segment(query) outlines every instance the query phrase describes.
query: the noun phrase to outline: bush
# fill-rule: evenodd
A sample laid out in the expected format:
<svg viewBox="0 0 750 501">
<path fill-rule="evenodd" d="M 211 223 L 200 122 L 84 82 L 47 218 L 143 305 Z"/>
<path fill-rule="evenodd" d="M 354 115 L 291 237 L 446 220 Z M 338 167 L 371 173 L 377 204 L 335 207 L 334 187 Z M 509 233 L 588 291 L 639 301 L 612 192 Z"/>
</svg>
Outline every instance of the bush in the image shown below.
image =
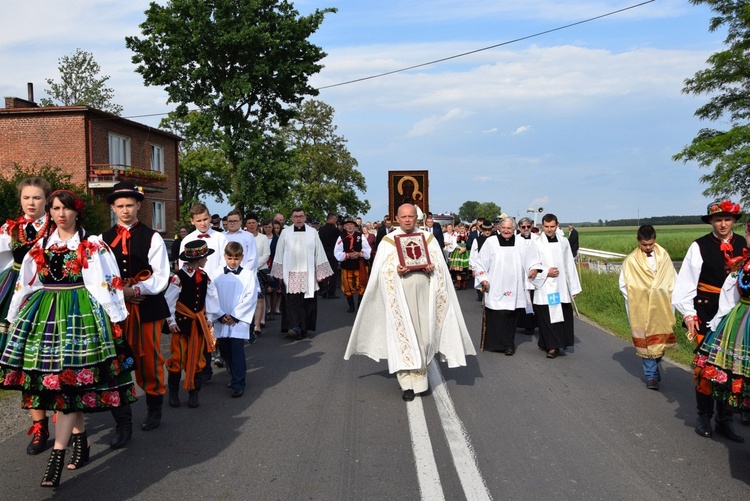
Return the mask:
<svg viewBox="0 0 750 501">
<path fill-rule="evenodd" d="M 84 217 L 86 230 L 90 234 L 99 234 L 111 226 L 110 221 L 110 210 L 107 204 L 90 195 L 85 185 L 74 184 L 71 180 L 72 176 L 67 173 L 63 172 L 61 168 L 47 164 L 41 167 L 25 167 L 15 164 L 10 173 L 0 178 L 0 216 L 13 219 L 21 215 L 19 200 L 16 185 L 26 177 L 38 176 L 44 178 L 49 182 L 53 190 L 60 189 L 67 189 L 77 194 L 85 203 Z"/>
</svg>

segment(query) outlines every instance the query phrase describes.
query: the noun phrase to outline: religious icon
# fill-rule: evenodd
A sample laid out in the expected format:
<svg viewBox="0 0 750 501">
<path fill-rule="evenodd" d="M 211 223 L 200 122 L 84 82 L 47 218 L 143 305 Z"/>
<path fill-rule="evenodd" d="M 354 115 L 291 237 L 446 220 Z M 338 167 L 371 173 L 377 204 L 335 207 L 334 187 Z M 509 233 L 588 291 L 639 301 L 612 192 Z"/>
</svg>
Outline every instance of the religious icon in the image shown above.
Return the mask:
<svg viewBox="0 0 750 501">
<path fill-rule="evenodd" d="M 395 236 L 394 239 L 400 264 L 405 267 L 411 270 L 418 270 L 427 267 L 431 262 L 427 248 L 427 242 L 424 233 L 412 233 L 410 234 L 400 234 Z"/>
<path fill-rule="evenodd" d="M 429 209 L 428 204 L 428 178 L 427 171 L 389 171 L 389 206 L 391 219 L 395 218 L 399 206 L 408 203 L 417 206 L 425 215 Z"/>
</svg>

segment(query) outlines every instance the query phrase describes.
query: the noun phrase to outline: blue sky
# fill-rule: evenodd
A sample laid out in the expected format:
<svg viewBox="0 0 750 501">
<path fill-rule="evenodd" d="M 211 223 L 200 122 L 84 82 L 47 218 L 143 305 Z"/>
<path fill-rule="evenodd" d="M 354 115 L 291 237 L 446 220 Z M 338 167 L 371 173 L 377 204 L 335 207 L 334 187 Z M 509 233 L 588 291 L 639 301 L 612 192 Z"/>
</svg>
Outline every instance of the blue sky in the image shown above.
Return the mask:
<svg viewBox="0 0 750 501">
<path fill-rule="evenodd" d="M 677 0 L 659 0 L 609 17 L 427 67 L 347 85 L 322 89 L 318 98 L 334 107 L 337 133 L 344 136 L 367 181 L 366 197 L 373 207 L 364 219 L 378 219 L 387 212 L 387 170 L 429 170 L 431 211 L 457 210 L 464 201 L 496 202 L 513 217 L 542 206 L 566 223 L 666 215 L 703 214 L 707 203 L 699 177 L 706 171 L 670 160 L 704 125 L 692 115 L 706 98 L 682 95 L 683 81 L 703 67 L 708 56 L 722 48 L 723 33 L 708 33 L 710 10 Z M 311 80 L 317 88 L 389 71 L 517 39 L 634 5 L 637 1 L 538 0 L 432 1 L 306 1 L 294 2 L 302 14 L 323 7 L 338 7 L 338 13 L 330 14 L 312 40 L 326 51 L 325 68 Z M 157 126 L 161 116 L 139 117 L 171 111 L 162 88 L 145 87 L 123 42 L 126 35 L 138 35 L 148 1 L 70 0 L 4 1 L 0 22 L 0 90 L 3 96 L 26 97 L 26 82 L 34 82 L 36 100 L 44 96 L 45 78 L 58 79 L 58 58 L 79 48 L 92 52 L 115 90 L 115 101 L 124 106 L 123 116 Z M 208 201 L 213 209 L 225 212 L 227 207 Z"/>
</svg>

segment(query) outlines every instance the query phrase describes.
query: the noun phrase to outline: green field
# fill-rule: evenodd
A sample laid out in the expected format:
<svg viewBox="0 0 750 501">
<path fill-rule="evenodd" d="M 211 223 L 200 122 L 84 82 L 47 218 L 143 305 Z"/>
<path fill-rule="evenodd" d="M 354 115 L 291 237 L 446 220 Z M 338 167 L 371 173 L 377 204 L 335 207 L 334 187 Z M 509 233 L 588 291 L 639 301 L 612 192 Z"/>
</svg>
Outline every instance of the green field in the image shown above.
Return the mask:
<svg viewBox="0 0 750 501">
<path fill-rule="evenodd" d="M 636 236 L 638 227 L 634 226 L 624 226 L 622 227 L 578 227 L 580 247 L 624 254 L 628 254 L 638 246 Z M 697 238 L 709 232 L 711 228 L 707 223 L 698 225 L 684 225 L 656 226 L 657 242 L 668 251 L 673 261 L 681 261 L 684 257 L 690 244 Z M 735 226 L 735 232 L 744 236 L 744 224 Z"/>
</svg>

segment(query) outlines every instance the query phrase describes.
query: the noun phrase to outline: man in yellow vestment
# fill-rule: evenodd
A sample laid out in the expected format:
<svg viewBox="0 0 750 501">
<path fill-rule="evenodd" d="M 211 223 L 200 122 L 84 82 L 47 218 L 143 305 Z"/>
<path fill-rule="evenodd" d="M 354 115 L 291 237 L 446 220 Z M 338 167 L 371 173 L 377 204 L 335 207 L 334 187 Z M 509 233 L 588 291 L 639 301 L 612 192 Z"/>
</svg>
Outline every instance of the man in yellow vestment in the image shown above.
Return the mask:
<svg viewBox="0 0 750 501">
<path fill-rule="evenodd" d="M 675 323 L 674 310 L 670 302 L 675 281 L 674 266 L 667 251 L 656 243 L 656 232 L 652 225 L 643 225 L 638 229 L 637 236 L 639 247 L 629 254 L 623 263 L 619 281 L 620 289 L 624 297 L 634 345 L 638 356 L 642 357 L 647 389 L 658 390 L 661 377 L 658 366 L 666 349 L 676 346 L 676 340 L 673 330 Z"/>
</svg>

